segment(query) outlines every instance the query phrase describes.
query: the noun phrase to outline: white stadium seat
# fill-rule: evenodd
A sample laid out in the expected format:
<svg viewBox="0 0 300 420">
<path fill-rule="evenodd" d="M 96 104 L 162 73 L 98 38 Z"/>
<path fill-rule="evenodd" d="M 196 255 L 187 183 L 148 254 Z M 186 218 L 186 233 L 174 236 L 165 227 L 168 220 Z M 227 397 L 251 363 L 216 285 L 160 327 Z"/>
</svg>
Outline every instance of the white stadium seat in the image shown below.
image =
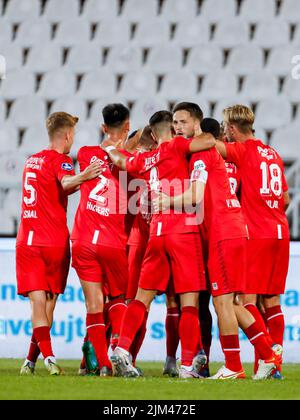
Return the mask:
<svg viewBox="0 0 300 420">
<path fill-rule="evenodd" d="M 240 19 L 235 18 L 231 20 L 227 20 L 218 24 L 213 38 L 212 43 L 220 47 L 227 49 L 247 44 L 249 42 L 250 36 L 249 28 L 248 24 Z"/>
<path fill-rule="evenodd" d="M 300 23 L 298 23 L 294 37 L 293 42 L 294 46 L 299 49 L 300 41 Z"/>
<path fill-rule="evenodd" d="M 178 70 L 182 67 L 183 63 L 183 57 L 182 50 L 175 46 L 167 44 L 168 45 L 164 45 L 153 47 L 150 51 L 147 62 L 145 68 L 152 71 L 157 74 L 164 74 L 170 71 Z"/>
<path fill-rule="evenodd" d="M 281 7 L 280 16 L 282 19 L 287 21 L 290 23 L 294 24 L 298 24 L 300 20 L 300 4 L 298 0 L 284 0 Z"/>
<path fill-rule="evenodd" d="M 201 96 L 210 101 L 215 102 L 237 94 L 238 88 L 237 78 L 231 72 L 221 71 L 216 71 L 208 74 L 204 79 L 202 89 L 200 93 Z"/>
<path fill-rule="evenodd" d="M 86 74 L 83 78 L 81 84 L 78 94 L 81 97 L 86 100 L 91 100 L 91 101 L 99 99 L 99 97 L 105 96 L 108 97 L 115 94 L 116 90 L 116 77 L 110 71 L 106 70 L 97 70 L 99 71 L 94 71 Z"/>
<path fill-rule="evenodd" d="M 51 22 L 62 22 L 69 19 L 75 18 L 79 16 L 80 5 L 78 0 L 51 0 L 46 3 L 46 7 L 44 11 L 44 17 Z"/>
<path fill-rule="evenodd" d="M 2 81 L 0 91 L 0 96 L 8 100 L 13 100 L 20 97 L 28 95 L 33 95 L 35 91 L 35 78 L 34 74 L 25 70 L 17 70 L 11 73 L 10 72 L 9 77 Z"/>
<path fill-rule="evenodd" d="M 255 124 L 260 127 L 266 130 L 272 130 L 281 127 L 290 123 L 292 115 L 292 108 L 290 103 L 288 99 L 284 96 L 280 96 L 276 96 L 262 101 L 258 104 L 256 111 L 256 120 Z"/>
<path fill-rule="evenodd" d="M 10 152 L 4 153 L 0 155 L 0 188 L 4 187 L 4 186 L 8 188 L 12 187 L 19 186 L 22 180 L 23 171 L 25 163 L 27 156 L 20 152 L 12 151 L 14 152 Z"/>
<path fill-rule="evenodd" d="M 130 27 L 129 22 L 123 19 L 115 19 L 113 20 L 109 20 L 101 21 L 99 24 L 93 41 L 100 46 L 108 48 L 115 46 L 124 45 L 124 43 L 128 43 L 130 39 Z"/>
<path fill-rule="evenodd" d="M 300 122 L 297 124 L 293 124 L 280 128 L 272 135 L 271 142 L 271 146 L 275 148 L 283 159 L 294 160 L 296 156 L 300 156 L 300 144 L 299 140 L 300 126 Z"/>
<path fill-rule="evenodd" d="M 2 43 L 0 39 L 0 55 L 4 56 L 6 61 L 6 70 L 8 73 L 15 70 L 19 69 L 22 67 L 23 59 L 23 52 L 21 48 L 13 43 Z"/>
<path fill-rule="evenodd" d="M 201 11 L 201 17 L 207 21 L 211 23 L 215 23 L 228 20 L 236 16 L 237 10 L 237 6 L 235 0 L 226 0 L 224 3 L 224 0 L 205 0 L 202 6 Z"/>
<path fill-rule="evenodd" d="M 294 79 L 293 79 L 292 75 L 289 75 L 286 79 L 283 88 L 283 93 L 292 101 L 298 104 L 299 103 L 300 87 L 300 80 Z"/>
<path fill-rule="evenodd" d="M 54 39 L 55 43 L 66 48 L 69 48 L 84 43 L 88 44 L 90 40 L 91 36 L 91 28 L 89 22 L 83 19 L 77 18 L 78 19 L 67 20 L 59 24 L 59 26 Z"/>
<path fill-rule="evenodd" d="M 70 52 L 67 61 L 66 66 L 70 69 L 75 73 L 82 74 L 87 73 L 94 70 L 99 69 L 102 63 L 102 50 L 100 46 L 94 43 L 90 43 L 86 44 L 83 44 L 73 47 Z"/>
<path fill-rule="evenodd" d="M 227 70 L 234 73 L 236 75 L 243 76 L 247 76 L 254 73 L 259 72 L 263 69 L 264 63 L 264 57 L 263 50 L 258 47 L 250 45 L 245 45 L 243 46 L 234 48 L 230 53 L 226 69 Z"/>
<path fill-rule="evenodd" d="M 11 122 L 7 122 L 5 123 L 1 123 L 0 128 L 0 155 L 4 152 L 14 151 L 17 149 L 18 145 L 18 134 L 17 129 Z"/>
<path fill-rule="evenodd" d="M 246 78 L 242 92 L 243 95 L 253 102 L 257 102 L 261 100 L 266 99 L 271 96 L 275 96 L 278 92 L 279 88 L 277 78 L 271 74 L 265 71 L 255 72 L 251 74 Z"/>
<path fill-rule="evenodd" d="M 134 129 L 140 127 L 142 128 L 148 124 L 151 117 L 154 113 L 160 110 L 168 110 L 168 104 L 166 100 L 156 96 L 157 97 L 149 97 L 136 101 L 132 109 L 131 114 L 131 118 L 135 125 Z"/>
<path fill-rule="evenodd" d="M 93 103 L 88 121 L 91 124 L 95 124 L 98 128 L 103 123 L 103 119 L 102 112 L 103 108 L 109 104 L 114 103 L 121 103 L 127 106 L 127 102 L 126 99 L 120 96 L 116 95 L 111 96 L 107 97 L 103 97 L 101 94 L 100 99 L 98 99 Z"/>
<path fill-rule="evenodd" d="M 253 44 L 266 49 L 275 47 L 284 46 L 288 46 L 290 39 L 290 29 L 288 23 L 279 19 L 274 19 L 267 21 L 261 21 L 257 26 L 253 40 Z"/>
<path fill-rule="evenodd" d="M 172 43 L 178 47 L 187 48 L 191 48 L 196 46 L 207 45 L 209 41 L 209 24 L 205 20 L 198 18 L 194 18 L 193 20 L 187 21 L 183 21 L 178 24 Z"/>
<path fill-rule="evenodd" d="M 0 99 L 0 123 L 4 122 L 5 118 L 5 106 L 4 102 Z"/>
<path fill-rule="evenodd" d="M 18 30 L 14 43 L 23 47 L 29 48 L 37 45 L 41 45 L 48 44 L 51 39 L 51 27 L 50 23 L 40 19 L 36 19 L 30 20 L 23 21 Z"/>
<path fill-rule="evenodd" d="M 193 19 L 197 14 L 198 4 L 197 0 L 167 0 L 163 3 L 162 14 L 163 18 L 167 21 L 172 22 L 177 22 L 182 20 L 186 20 Z"/>
<path fill-rule="evenodd" d="M 6 210 L 1 210 L 0 208 L 0 234 L 10 236 L 8 235 L 13 235 L 16 233 L 15 230 L 15 225 L 14 221 L 12 217 Z"/>
<path fill-rule="evenodd" d="M 27 129 L 22 140 L 22 143 L 19 150 L 23 153 L 27 155 L 31 155 L 36 153 L 47 148 L 49 141 L 45 123 L 43 123 L 40 120 L 39 123 Z"/>
<path fill-rule="evenodd" d="M 276 13 L 276 0 L 244 0 L 241 5 L 240 16 L 247 22 L 255 24 L 262 20 L 270 19 L 270 20 L 274 18 Z"/>
<path fill-rule="evenodd" d="M 39 0 L 9 0 L 5 13 L 5 17 L 13 23 L 20 23 L 28 19 L 37 18 L 40 14 L 40 10 L 41 4 Z"/>
<path fill-rule="evenodd" d="M 197 77 L 189 71 L 182 70 L 169 73 L 163 81 L 162 86 L 160 93 L 160 96 L 166 98 L 170 101 L 181 101 L 183 97 L 196 97 L 198 89 Z"/>
<path fill-rule="evenodd" d="M 110 49 L 105 66 L 106 68 L 111 70 L 114 74 L 121 74 L 141 69 L 143 57 L 142 56 L 142 49 L 128 44 L 124 44 L 117 47 L 114 47 Z"/>
<path fill-rule="evenodd" d="M 1 16 L 0 33 L 0 37 L 1 43 L 5 44 L 6 43 L 10 43 L 12 39 L 12 27 L 10 23 L 2 17 Z"/>
<path fill-rule="evenodd" d="M 210 45 L 200 45 L 202 46 L 197 46 L 192 49 L 189 56 L 187 64 L 187 68 L 191 70 L 194 73 L 200 75 L 205 75 L 213 71 L 222 69 L 223 61 L 223 55 L 222 51 L 219 47 Z"/>
<path fill-rule="evenodd" d="M 294 48 L 287 46 L 283 48 L 281 47 L 275 48 L 271 50 L 269 58 L 266 66 L 266 70 L 273 74 L 277 76 L 289 76 L 293 67 L 292 60 L 293 56 L 300 55 L 299 47 L 298 49 L 295 44 Z"/>
<path fill-rule="evenodd" d="M 152 96 L 156 94 L 157 87 L 156 85 L 157 81 L 155 76 L 152 72 L 142 71 L 137 72 L 131 72 L 125 75 L 121 86 L 120 93 L 119 91 L 120 96 L 125 97 L 129 101 L 134 101 L 138 99 L 142 98 L 146 96 Z"/>
<path fill-rule="evenodd" d="M 37 96 L 27 97 L 17 99 L 13 104 L 10 113 L 10 119 L 16 127 L 21 128 L 27 128 L 33 125 L 41 123 L 46 119 L 46 106 L 43 100 Z"/>
<path fill-rule="evenodd" d="M 100 126 L 90 123 L 79 123 L 77 127 L 76 128 L 76 132 L 74 144 L 71 153 L 73 157 L 76 157 L 78 152 L 81 147 L 88 146 L 96 146 L 100 144 Z"/>
<path fill-rule="evenodd" d="M 7 194 L 5 198 L 4 205 L 4 209 L 2 209 L 8 213 L 11 217 L 16 218 L 14 219 L 20 218 L 21 214 L 22 198 L 22 190 L 13 188 Z"/>
<path fill-rule="evenodd" d="M 223 119 L 223 112 L 225 108 L 236 105 L 241 104 L 246 106 L 250 106 L 250 103 L 245 97 L 238 95 L 237 96 L 233 96 L 226 98 L 223 99 L 218 102 L 214 110 L 213 117 L 213 118 L 217 119 L 220 123 Z"/>
<path fill-rule="evenodd" d="M 118 0 L 87 0 L 83 13 L 83 18 L 88 20 L 89 22 L 96 23 L 100 21 L 104 21 L 108 19 L 114 19 L 118 14 Z"/>
<path fill-rule="evenodd" d="M 161 19 L 156 19 L 148 20 L 144 22 L 140 22 L 136 30 L 135 36 L 133 41 L 135 45 L 145 48 L 149 48 L 169 42 L 170 38 L 170 26 L 165 20 L 160 18 Z"/>
<path fill-rule="evenodd" d="M 36 46 L 31 49 L 29 53 L 25 67 L 29 70 L 36 73 L 45 73 L 50 72 L 56 70 L 60 68 L 62 64 L 63 52 L 62 48 L 52 43 Z"/>
<path fill-rule="evenodd" d="M 74 116 L 78 117 L 80 121 L 85 121 L 87 117 L 87 109 L 86 102 L 82 99 L 76 96 L 70 96 L 72 97 L 63 98 L 56 100 L 53 104 L 51 108 L 51 113 L 58 112 L 66 112 Z"/>
<path fill-rule="evenodd" d="M 128 21 L 135 22 L 143 21 L 149 19 L 155 18 L 158 14 L 158 0 L 148 0 L 143 2 L 142 4 L 140 0 L 126 0 L 126 1 L 123 7 L 122 13 L 122 17 L 127 19 Z"/>
<path fill-rule="evenodd" d="M 60 69 L 48 73 L 45 75 L 41 83 L 38 93 L 43 99 L 52 100 L 68 96 L 75 94 L 76 88 L 76 80 L 74 75 L 71 71 L 64 69 Z"/>
</svg>

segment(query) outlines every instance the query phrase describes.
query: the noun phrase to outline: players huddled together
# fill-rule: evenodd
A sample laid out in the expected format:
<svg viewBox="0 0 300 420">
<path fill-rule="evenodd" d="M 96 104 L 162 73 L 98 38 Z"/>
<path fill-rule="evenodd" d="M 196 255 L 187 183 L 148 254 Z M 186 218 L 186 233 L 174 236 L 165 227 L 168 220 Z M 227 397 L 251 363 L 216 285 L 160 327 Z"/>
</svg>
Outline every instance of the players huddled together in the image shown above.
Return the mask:
<svg viewBox="0 0 300 420">
<path fill-rule="evenodd" d="M 57 363 L 52 348 L 50 333 L 57 299 L 65 291 L 71 258 L 83 290 L 86 306 L 86 335 L 83 345 L 83 357 L 79 371 L 79 375 L 138 377 L 144 374 L 135 364 L 146 334 L 148 314 L 156 294 L 166 294 L 166 360 L 163 373 L 172 377 L 221 380 L 242 379 L 246 377 L 240 358 L 239 327 L 243 331 L 255 349 L 254 380 L 282 377 L 284 320 L 279 297 L 284 294 L 289 262 L 289 227 L 285 213 L 289 203 L 289 195 L 282 160 L 276 151 L 255 137 L 255 116 L 251 109 L 240 104 L 223 110 L 223 123 L 205 117 L 197 104 L 182 101 L 171 111 L 158 111 L 151 118 L 147 126 L 130 134 L 130 110 L 121 104 L 109 104 L 102 110 L 104 139 L 99 146 L 84 146 L 78 152 L 79 174 L 75 174 L 73 161 L 69 156 L 74 141 L 77 118 L 63 112 L 52 114 L 47 120 L 49 147 L 27 159 L 23 176 L 22 216 L 16 244 L 16 265 L 18 293 L 30 298 L 33 330 L 28 355 L 21 369 L 21 376 L 34 374 L 37 359 L 41 353 L 50 375 L 60 375 L 64 372 Z M 210 375 L 209 362 L 212 337 L 212 318 L 209 307 L 211 296 L 217 317 L 224 365 L 216 374 Z M 71 235 L 67 226 L 67 210 L 68 196 L 80 190 L 81 196 Z M 181 346 L 180 367 L 176 359 L 179 342 Z"/>
</svg>

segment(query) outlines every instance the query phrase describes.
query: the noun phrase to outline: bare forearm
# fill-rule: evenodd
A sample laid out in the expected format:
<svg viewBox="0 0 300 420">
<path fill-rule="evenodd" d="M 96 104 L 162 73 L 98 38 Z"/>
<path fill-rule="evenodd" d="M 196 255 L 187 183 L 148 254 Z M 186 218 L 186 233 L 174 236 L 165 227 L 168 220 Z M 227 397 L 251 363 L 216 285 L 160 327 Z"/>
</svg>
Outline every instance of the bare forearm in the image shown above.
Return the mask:
<svg viewBox="0 0 300 420">
<path fill-rule="evenodd" d="M 204 196 L 205 184 L 199 181 L 195 181 L 197 182 L 192 182 L 191 186 L 181 195 L 171 197 L 171 201 L 172 207 L 176 208 L 180 207 L 191 206 L 199 204 L 203 199 Z"/>
<path fill-rule="evenodd" d="M 193 153 L 202 152 L 200 151 L 208 150 L 216 146 L 216 141 L 214 137 L 210 134 L 201 134 L 193 139 L 190 145 L 190 152 Z"/>
<path fill-rule="evenodd" d="M 227 152 L 226 147 L 224 143 L 224 142 L 217 140 L 216 143 L 216 147 L 219 152 L 224 159 L 228 158 L 227 157 Z"/>
<path fill-rule="evenodd" d="M 73 176 L 66 176 L 62 179 L 61 183 L 64 190 L 66 192 L 69 194 L 73 194 L 74 192 L 78 191 L 81 185 L 86 181 L 82 172 L 80 174 Z"/>
<path fill-rule="evenodd" d="M 109 148 L 104 148 L 104 149 L 109 156 L 112 162 L 119 168 L 123 170 L 126 170 L 126 163 L 127 157 L 120 152 L 116 149 L 112 147 L 107 147 Z"/>
</svg>

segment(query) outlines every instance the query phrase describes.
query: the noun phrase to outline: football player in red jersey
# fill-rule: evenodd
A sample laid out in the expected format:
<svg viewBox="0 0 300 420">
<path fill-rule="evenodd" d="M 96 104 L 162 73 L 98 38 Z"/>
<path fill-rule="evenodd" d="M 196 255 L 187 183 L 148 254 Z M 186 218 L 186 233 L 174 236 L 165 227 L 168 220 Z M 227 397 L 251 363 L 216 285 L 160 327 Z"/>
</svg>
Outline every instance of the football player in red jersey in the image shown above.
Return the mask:
<svg viewBox="0 0 300 420">
<path fill-rule="evenodd" d="M 61 369 L 57 364 L 52 349 L 50 331 L 53 320 L 53 315 L 58 295 L 64 293 L 70 264 L 69 237 L 66 215 L 68 195 L 76 191 L 81 184 L 98 176 L 102 172 L 99 164 L 95 163 L 87 167 L 80 175 L 75 175 L 72 159 L 68 156 L 74 141 L 74 129 L 79 119 L 65 113 L 54 113 L 47 119 L 47 128 L 50 141 L 48 149 L 42 151 L 28 158 L 26 162 L 23 177 L 23 190 L 21 222 L 17 238 L 16 255 L 16 266 L 18 289 L 19 295 L 28 296 L 31 302 L 33 331 L 29 353 L 21 370 L 22 375 L 34 374 L 36 360 L 41 352 L 50 375 L 61 375 Z"/>
<path fill-rule="evenodd" d="M 282 346 L 284 333 L 284 316 L 280 304 L 280 295 L 284 293 L 289 263 L 289 226 L 285 212 L 289 204 L 288 186 L 284 174 L 284 164 L 276 151 L 261 141 L 253 136 L 253 125 L 255 121 L 255 116 L 252 110 L 245 106 L 237 105 L 224 110 L 225 135 L 235 143 L 226 143 L 218 142 L 218 149 L 225 159 L 234 163 L 238 167 L 241 174 L 242 185 L 241 190 L 241 202 L 249 233 L 246 293 L 243 297 L 243 302 L 246 307 L 263 327 L 264 323 L 257 306 L 257 295 L 262 295 L 266 322 L 274 344 Z"/>
<path fill-rule="evenodd" d="M 127 212 L 127 179 L 121 180 L 119 169 L 109 161 L 107 153 L 100 146 L 82 147 L 78 153 L 78 160 L 82 171 L 92 162 L 99 162 L 102 169 L 101 176 L 81 186 L 81 199 L 77 212 L 71 237 L 72 243 L 72 264 L 78 275 L 85 295 L 87 314 L 86 324 L 88 337 L 94 348 L 97 358 L 101 376 L 108 376 L 112 374 L 111 365 L 107 354 L 106 331 L 107 322 L 112 328 L 112 339 L 118 338 L 123 313 L 126 308 L 125 297 L 128 281 L 128 264 L 126 251 L 127 237 L 125 222 L 125 216 Z M 104 141 L 104 145 L 109 143 L 121 148 L 127 138 L 130 126 L 129 117 L 129 111 L 123 104 L 110 104 L 103 109 L 104 124 L 102 128 L 107 137 Z M 107 319 L 104 321 L 104 289 L 110 301 L 106 308 Z"/>
<path fill-rule="evenodd" d="M 198 374 L 193 371 L 192 362 L 198 351 L 201 340 L 198 310 L 199 291 L 205 286 L 204 269 L 202 257 L 201 243 L 195 214 L 181 213 L 172 210 L 166 214 L 159 212 L 152 215 L 150 230 L 150 238 L 143 263 L 137 295 L 134 300 L 130 303 L 123 319 L 119 343 L 111 359 L 117 371 L 124 376 L 138 376 L 136 369 L 132 366 L 129 353 L 131 344 L 144 319 L 145 315 L 155 296 L 158 292 L 166 292 L 171 274 L 173 280 L 175 293 L 180 295 L 182 313 L 179 326 L 182 351 L 180 377 L 185 378 L 199 378 Z M 211 135 L 203 135 L 190 141 L 181 137 L 173 138 L 172 127 L 172 114 L 167 111 L 160 111 L 151 118 L 150 123 L 153 134 L 158 142 L 158 149 L 152 152 L 140 154 L 135 157 L 127 158 L 112 147 L 106 148 L 112 160 L 121 168 L 125 169 L 135 177 L 145 179 L 148 183 L 151 197 L 157 194 L 161 189 L 170 191 L 170 182 L 174 193 L 184 190 L 188 175 L 188 168 L 186 157 L 190 154 L 214 146 L 214 141 Z M 202 362 L 206 362 L 206 357 L 202 357 Z"/>
</svg>

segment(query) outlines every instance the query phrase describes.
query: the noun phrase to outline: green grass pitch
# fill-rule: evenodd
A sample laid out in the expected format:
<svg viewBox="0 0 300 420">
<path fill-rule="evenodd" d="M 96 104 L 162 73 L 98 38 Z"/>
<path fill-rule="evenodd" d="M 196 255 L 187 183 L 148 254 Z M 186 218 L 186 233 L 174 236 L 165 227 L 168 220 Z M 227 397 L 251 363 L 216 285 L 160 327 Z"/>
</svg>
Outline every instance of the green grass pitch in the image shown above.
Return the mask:
<svg viewBox="0 0 300 420">
<path fill-rule="evenodd" d="M 22 362 L 18 360 L 8 360 L 0 359 L 0 400 L 6 399 L 39 400 L 55 399 L 64 400 L 202 400 L 227 400 L 266 399 L 270 400 L 289 399 L 300 400 L 300 365 L 292 364 L 284 366 L 285 381 L 270 380 L 261 382 L 254 382 L 250 379 L 252 366 L 245 365 L 249 379 L 229 382 L 198 380 L 189 380 L 171 379 L 167 377 L 162 377 L 162 363 L 140 363 L 140 367 L 144 370 L 145 377 L 134 379 L 87 377 L 77 377 L 79 361 L 60 361 L 60 365 L 64 368 L 66 375 L 62 377 L 49 377 L 42 363 L 38 363 L 35 377 L 19 377 L 19 370 Z M 220 366 L 219 364 L 211 364 L 211 370 L 214 374 Z"/>
</svg>

